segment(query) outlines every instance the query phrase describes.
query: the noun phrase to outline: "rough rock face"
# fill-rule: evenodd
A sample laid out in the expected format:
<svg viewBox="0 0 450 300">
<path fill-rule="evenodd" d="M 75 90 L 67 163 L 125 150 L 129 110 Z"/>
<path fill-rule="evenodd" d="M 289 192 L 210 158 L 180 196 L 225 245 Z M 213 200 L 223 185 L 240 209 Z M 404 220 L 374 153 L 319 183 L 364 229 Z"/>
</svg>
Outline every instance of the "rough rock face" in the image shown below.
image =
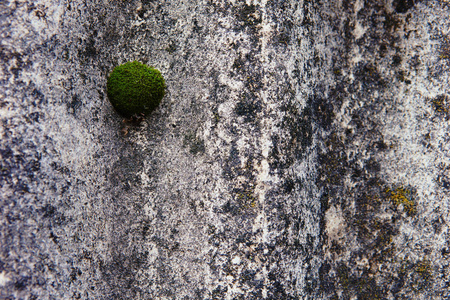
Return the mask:
<svg viewBox="0 0 450 300">
<path fill-rule="evenodd" d="M 9 0 L 0 2 L 0 299 L 450 299 L 449 173 L 450 63 L 450 8 L 447 1 L 363 1 L 175 1 L 104 1 Z M 124 122 L 106 99 L 106 78 L 115 66 L 134 59 L 160 69 L 169 88 L 159 108 L 139 125 Z"/>
</svg>

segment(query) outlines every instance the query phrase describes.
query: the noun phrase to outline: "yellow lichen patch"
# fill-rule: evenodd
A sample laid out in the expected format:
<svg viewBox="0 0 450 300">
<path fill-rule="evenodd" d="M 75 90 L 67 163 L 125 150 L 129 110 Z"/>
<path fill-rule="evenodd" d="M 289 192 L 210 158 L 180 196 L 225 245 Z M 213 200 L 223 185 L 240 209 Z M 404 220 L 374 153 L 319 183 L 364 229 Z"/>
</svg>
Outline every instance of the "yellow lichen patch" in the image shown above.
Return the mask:
<svg viewBox="0 0 450 300">
<path fill-rule="evenodd" d="M 414 270 L 425 280 L 429 279 L 431 276 L 431 264 L 429 260 L 422 260 L 417 263 Z"/>
<path fill-rule="evenodd" d="M 439 113 L 447 115 L 450 113 L 449 97 L 446 95 L 440 95 L 430 100 L 434 109 L 437 113 Z"/>
<path fill-rule="evenodd" d="M 402 205 L 404 210 L 407 214 L 409 216 L 415 215 L 417 211 L 416 208 L 416 204 L 412 198 L 412 191 L 409 190 L 402 187 L 399 187 L 393 190 L 387 188 L 386 191 L 390 200 L 393 204 L 397 206 Z"/>
<path fill-rule="evenodd" d="M 430 286 L 433 280 L 433 270 L 430 259 L 424 259 L 413 262 L 407 259 L 402 260 L 400 268 L 398 269 L 398 273 L 400 274 L 410 282 L 410 286 L 413 291 L 418 291 L 423 290 Z"/>
<path fill-rule="evenodd" d="M 241 207 L 245 209 L 248 208 L 252 208 L 256 207 L 256 197 L 255 197 L 253 189 L 249 189 L 251 188 L 244 190 L 242 190 L 236 193 L 236 198 L 241 205 Z"/>
<path fill-rule="evenodd" d="M 450 57 L 450 38 L 449 36 L 445 36 L 443 40 L 441 52 L 439 55 L 439 58 L 444 59 L 449 59 Z M 449 3 L 450 3 L 450 1 L 443 1 Z"/>
</svg>

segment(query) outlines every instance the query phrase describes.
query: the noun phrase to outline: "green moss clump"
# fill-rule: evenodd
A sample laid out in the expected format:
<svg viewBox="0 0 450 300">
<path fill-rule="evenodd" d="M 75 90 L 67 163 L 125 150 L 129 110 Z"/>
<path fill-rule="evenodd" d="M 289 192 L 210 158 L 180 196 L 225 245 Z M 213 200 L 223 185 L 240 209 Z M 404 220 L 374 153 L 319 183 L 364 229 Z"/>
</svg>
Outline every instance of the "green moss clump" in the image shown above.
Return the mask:
<svg viewBox="0 0 450 300">
<path fill-rule="evenodd" d="M 147 66 L 137 61 L 133 61 L 118 66 L 114 68 L 107 81 L 107 95 L 112 105 L 119 114 L 125 117 L 129 117 L 141 114 L 147 115 L 156 109 L 164 95 L 166 86 L 165 81 L 159 70 Z"/>
</svg>

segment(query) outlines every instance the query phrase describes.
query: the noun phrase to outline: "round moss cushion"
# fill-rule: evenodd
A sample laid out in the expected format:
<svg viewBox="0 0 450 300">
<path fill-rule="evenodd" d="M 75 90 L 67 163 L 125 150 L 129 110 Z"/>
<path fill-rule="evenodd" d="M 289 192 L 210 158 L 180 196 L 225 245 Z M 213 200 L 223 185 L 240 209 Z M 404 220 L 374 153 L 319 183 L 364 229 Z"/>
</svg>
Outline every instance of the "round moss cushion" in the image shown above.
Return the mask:
<svg viewBox="0 0 450 300">
<path fill-rule="evenodd" d="M 112 105 L 119 114 L 125 117 L 130 117 L 134 115 L 142 114 L 147 115 L 156 109 L 164 95 L 166 86 L 164 79 L 159 70 L 147 66 L 137 61 L 133 61 L 118 66 L 114 68 L 107 81 L 107 95 Z"/>
</svg>

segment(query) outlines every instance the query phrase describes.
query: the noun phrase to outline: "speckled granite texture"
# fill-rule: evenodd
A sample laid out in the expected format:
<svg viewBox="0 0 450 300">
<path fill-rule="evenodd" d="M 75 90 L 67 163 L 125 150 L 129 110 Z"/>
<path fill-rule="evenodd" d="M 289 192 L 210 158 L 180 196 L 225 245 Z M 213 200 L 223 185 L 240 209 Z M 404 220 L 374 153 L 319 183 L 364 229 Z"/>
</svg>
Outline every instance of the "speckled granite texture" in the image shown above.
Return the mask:
<svg viewBox="0 0 450 300">
<path fill-rule="evenodd" d="M 450 2 L 442 0 L 273 1 L 147 0 L 113 1 L 99 0 L 0 0 L 0 299 L 450 299 L 450 204 L 450 84 Z M 167 82 L 167 92 L 159 108 L 139 125 L 125 124 L 107 100 L 105 90 L 107 76 L 117 64 L 137 60 L 160 69 Z"/>
</svg>

